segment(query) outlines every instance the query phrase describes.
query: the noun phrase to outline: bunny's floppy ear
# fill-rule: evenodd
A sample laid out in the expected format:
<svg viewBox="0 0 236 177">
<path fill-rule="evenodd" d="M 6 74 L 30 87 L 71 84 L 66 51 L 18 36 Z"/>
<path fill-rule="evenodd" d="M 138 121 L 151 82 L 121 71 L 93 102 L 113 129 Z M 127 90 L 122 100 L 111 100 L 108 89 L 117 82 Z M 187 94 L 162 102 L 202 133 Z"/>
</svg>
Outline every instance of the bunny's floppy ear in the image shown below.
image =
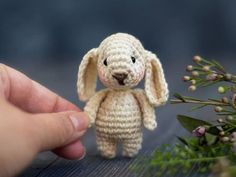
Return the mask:
<svg viewBox="0 0 236 177">
<path fill-rule="evenodd" d="M 146 56 L 147 58 L 145 80 L 145 92 L 148 99 L 151 105 L 156 106 L 162 105 L 163 104 L 167 101 L 169 92 L 168 90 L 168 86 L 165 79 L 163 69 L 161 64 L 159 60 L 156 56 L 156 55 L 148 51 L 146 51 Z"/>
<path fill-rule="evenodd" d="M 79 67 L 77 85 L 77 90 L 79 97 L 81 101 L 86 101 L 94 94 L 96 89 L 97 71 L 97 49 L 93 48 L 95 49 L 91 49 L 83 58 L 81 63 Z"/>
</svg>

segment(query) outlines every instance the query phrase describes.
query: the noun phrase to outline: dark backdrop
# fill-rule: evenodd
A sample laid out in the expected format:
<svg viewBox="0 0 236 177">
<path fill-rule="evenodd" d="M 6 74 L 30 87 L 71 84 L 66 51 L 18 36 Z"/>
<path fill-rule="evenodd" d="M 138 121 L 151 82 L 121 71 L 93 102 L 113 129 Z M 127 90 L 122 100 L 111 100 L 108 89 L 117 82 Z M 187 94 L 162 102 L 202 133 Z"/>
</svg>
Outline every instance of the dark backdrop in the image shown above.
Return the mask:
<svg viewBox="0 0 236 177">
<path fill-rule="evenodd" d="M 167 0 L 132 0 L 128 1 L 112 0 L 94 1 L 88 0 L 0 0 L 0 62 L 8 64 L 21 70 L 30 76 L 70 99 L 75 100 L 74 92 L 73 88 L 78 65 L 83 55 L 91 48 L 98 46 L 99 42 L 107 36 L 113 33 L 120 32 L 127 32 L 133 34 L 141 40 L 146 48 L 158 54 L 161 59 L 165 69 L 173 72 L 167 72 L 167 77 L 170 84 L 177 78 L 170 76 L 175 72 L 175 76 L 182 71 L 184 64 L 188 60 L 195 54 L 199 54 L 211 58 L 216 58 L 226 63 L 235 61 L 236 51 L 236 1 L 232 0 L 222 1 L 224 0 L 200 0 L 196 1 L 182 0 L 175 1 Z M 63 76 L 59 83 L 57 75 Z M 71 82 L 68 85 L 62 82 Z"/>
<path fill-rule="evenodd" d="M 120 32 L 126 32 L 134 35 L 141 40 L 147 49 L 157 53 L 163 64 L 171 93 L 178 91 L 186 94 L 186 87 L 181 83 L 180 78 L 184 73 L 184 67 L 189 62 L 193 55 L 198 54 L 210 58 L 219 59 L 229 70 L 234 71 L 236 60 L 236 0 L 230 0 L 225 1 L 221 0 L 158 0 L 105 0 L 99 1 L 93 0 L 0 0 L 0 62 L 10 65 L 25 73 L 30 77 L 43 84 L 66 98 L 82 107 L 83 105 L 77 98 L 75 85 L 78 66 L 84 54 L 90 49 L 97 46 L 105 37 L 113 33 Z M 185 112 L 186 109 L 180 106 L 173 106 L 168 104 L 164 107 L 157 109 L 157 116 L 159 120 L 159 129 L 154 133 L 147 132 L 145 135 L 144 147 L 156 146 L 156 142 L 162 143 L 162 140 L 170 141 L 169 137 L 179 134 L 179 125 L 175 119 L 176 114 Z M 93 131 L 89 131 L 83 140 L 88 148 L 88 153 L 92 153 L 95 148 Z M 204 92 L 197 93 L 201 96 L 214 96 L 216 92 L 209 89 Z M 155 137 L 156 141 L 151 138 Z"/>
</svg>

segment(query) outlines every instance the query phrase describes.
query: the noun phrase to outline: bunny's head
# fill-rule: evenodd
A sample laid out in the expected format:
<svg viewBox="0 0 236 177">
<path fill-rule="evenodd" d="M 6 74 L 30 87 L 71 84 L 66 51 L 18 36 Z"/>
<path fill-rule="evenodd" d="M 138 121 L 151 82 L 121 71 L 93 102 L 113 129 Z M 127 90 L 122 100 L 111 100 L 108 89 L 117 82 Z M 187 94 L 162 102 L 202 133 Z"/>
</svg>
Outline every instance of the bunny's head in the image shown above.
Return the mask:
<svg viewBox="0 0 236 177">
<path fill-rule="evenodd" d="M 148 51 L 144 49 L 140 41 L 133 36 L 128 34 L 122 33 L 118 33 L 112 35 L 108 37 L 102 42 L 98 48 L 91 49 L 84 57 L 80 65 L 78 75 L 78 80 L 77 84 L 79 96 L 81 100 L 85 101 L 89 99 L 95 92 L 96 88 L 96 81 L 97 75 L 102 83 L 107 87 L 113 89 L 127 89 L 135 86 L 143 79 L 145 74 L 145 92 L 147 97 L 149 101 L 152 105 L 159 105 L 165 103 L 167 99 L 168 95 L 168 91 L 167 84 L 165 80 L 163 70 L 161 64 L 159 60 L 155 55 Z"/>
</svg>

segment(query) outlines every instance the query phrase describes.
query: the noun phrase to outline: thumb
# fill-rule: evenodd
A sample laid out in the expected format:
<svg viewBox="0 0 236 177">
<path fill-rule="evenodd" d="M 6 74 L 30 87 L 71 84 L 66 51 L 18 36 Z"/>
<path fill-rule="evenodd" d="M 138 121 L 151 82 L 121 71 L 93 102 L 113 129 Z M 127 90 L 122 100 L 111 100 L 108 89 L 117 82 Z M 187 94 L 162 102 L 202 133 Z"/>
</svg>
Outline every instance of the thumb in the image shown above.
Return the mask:
<svg viewBox="0 0 236 177">
<path fill-rule="evenodd" d="M 78 139 L 83 135 L 86 130 L 88 126 L 88 120 L 86 116 L 83 112 L 75 112 L 69 111 L 71 112 L 50 113 L 36 114 L 32 115 L 36 129 L 37 133 L 35 134 L 37 139 L 39 150 L 38 148 L 39 151 L 50 150 L 60 147 L 64 146 Z"/>
</svg>

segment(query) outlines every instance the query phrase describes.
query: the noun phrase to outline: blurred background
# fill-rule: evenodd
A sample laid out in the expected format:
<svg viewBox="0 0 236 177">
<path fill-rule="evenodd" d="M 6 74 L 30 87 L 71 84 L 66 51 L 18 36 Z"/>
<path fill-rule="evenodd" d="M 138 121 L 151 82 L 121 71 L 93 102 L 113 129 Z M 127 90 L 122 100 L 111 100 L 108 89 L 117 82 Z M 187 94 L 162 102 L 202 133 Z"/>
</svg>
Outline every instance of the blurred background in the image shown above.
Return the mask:
<svg viewBox="0 0 236 177">
<path fill-rule="evenodd" d="M 186 94 L 187 88 L 179 79 L 185 74 L 185 66 L 191 62 L 191 57 L 197 54 L 207 58 L 217 59 L 228 69 L 235 72 L 236 64 L 236 0 L 196 0 L 198 1 L 182 0 L 175 1 L 167 0 L 131 0 L 127 1 L 115 0 L 104 0 L 100 1 L 82 0 L 0 0 L 0 62 L 7 64 L 21 71 L 30 77 L 83 108 L 84 104 L 77 99 L 76 88 L 76 81 L 78 66 L 84 54 L 90 49 L 98 46 L 101 41 L 110 34 L 118 32 L 126 32 L 132 34 L 142 41 L 145 48 L 152 51 L 158 55 L 163 65 L 169 85 L 171 96 L 175 92 Z M 153 133 L 145 132 L 144 148 L 152 148 L 160 144 L 172 141 L 176 135 L 180 135 L 179 125 L 175 119 L 176 114 L 186 113 L 187 108 L 182 106 L 173 106 L 169 104 L 156 110 L 160 128 Z M 91 129 L 83 139 L 88 149 L 88 154 L 92 154 L 96 148 L 94 137 L 94 133 Z M 203 92 L 199 91 L 193 94 L 193 96 L 210 97 L 216 96 L 216 91 L 210 89 Z M 200 117 L 199 112 L 188 113 Z M 206 117 L 210 118 L 212 114 L 208 113 Z M 157 141 L 152 141 L 154 137 Z"/>
</svg>

